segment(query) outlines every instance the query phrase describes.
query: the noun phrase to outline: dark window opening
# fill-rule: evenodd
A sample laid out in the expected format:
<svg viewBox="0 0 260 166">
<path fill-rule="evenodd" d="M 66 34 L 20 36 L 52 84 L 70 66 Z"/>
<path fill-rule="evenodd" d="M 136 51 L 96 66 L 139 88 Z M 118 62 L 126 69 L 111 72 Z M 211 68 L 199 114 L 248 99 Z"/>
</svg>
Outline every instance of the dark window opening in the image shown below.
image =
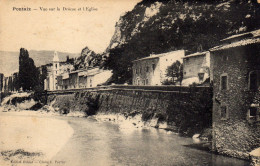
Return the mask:
<svg viewBox="0 0 260 166">
<path fill-rule="evenodd" d="M 250 107 L 249 112 L 249 116 L 252 117 L 256 117 L 257 113 L 257 108 L 255 107 Z"/>
<path fill-rule="evenodd" d="M 149 67 L 147 65 L 146 70 L 146 72 L 149 72 Z"/>
<path fill-rule="evenodd" d="M 155 69 L 155 64 L 152 64 L 152 67 L 154 71 Z"/>
<path fill-rule="evenodd" d="M 252 90 L 256 90 L 254 91 L 258 90 L 260 82 L 260 71 L 254 71 L 250 73 L 249 76 L 249 89 Z"/>
<path fill-rule="evenodd" d="M 221 110 L 220 114 L 221 118 L 227 118 L 227 107 L 225 106 L 221 106 L 221 108 L 220 112 Z"/>
<path fill-rule="evenodd" d="M 221 76 L 221 90 L 226 90 L 227 88 L 227 76 Z"/>
<path fill-rule="evenodd" d="M 223 55 L 222 57 L 222 61 L 227 61 L 228 60 L 228 56 L 227 55 Z"/>
</svg>

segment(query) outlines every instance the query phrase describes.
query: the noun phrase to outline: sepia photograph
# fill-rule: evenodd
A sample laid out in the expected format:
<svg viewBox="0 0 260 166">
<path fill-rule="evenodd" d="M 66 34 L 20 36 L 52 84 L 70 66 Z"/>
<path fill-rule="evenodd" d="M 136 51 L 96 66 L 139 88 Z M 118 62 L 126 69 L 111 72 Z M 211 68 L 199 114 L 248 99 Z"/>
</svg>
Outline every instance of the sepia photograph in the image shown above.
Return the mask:
<svg viewBox="0 0 260 166">
<path fill-rule="evenodd" d="M 260 17 L 260 0 L 89 0 L 0 0 L 0 166 L 260 166 Z"/>
</svg>

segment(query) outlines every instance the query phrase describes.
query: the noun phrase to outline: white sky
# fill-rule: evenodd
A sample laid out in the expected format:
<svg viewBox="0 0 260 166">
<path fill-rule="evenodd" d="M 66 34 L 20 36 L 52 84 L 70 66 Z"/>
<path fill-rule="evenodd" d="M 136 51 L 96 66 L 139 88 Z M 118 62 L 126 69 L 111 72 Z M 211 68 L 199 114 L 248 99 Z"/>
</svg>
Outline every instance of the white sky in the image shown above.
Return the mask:
<svg viewBox="0 0 260 166">
<path fill-rule="evenodd" d="M 5 51 L 19 51 L 20 48 L 23 47 L 29 50 L 54 50 L 75 53 L 80 53 L 83 48 L 87 46 L 91 49 L 98 53 L 103 52 L 109 44 L 111 38 L 114 33 L 116 23 L 122 14 L 133 9 L 133 7 L 141 0 L 62 0 L 38 0 L 34 1 L 30 0 L 0 0 L 0 50 Z M 46 12 L 40 11 L 40 7 L 51 8 L 58 8 L 68 7 L 73 8 L 92 7 L 97 8 L 97 11 L 88 12 L 86 11 L 48 11 Z M 29 7 L 33 9 L 37 9 L 39 10 L 25 11 L 13 11 L 13 7 Z"/>
</svg>

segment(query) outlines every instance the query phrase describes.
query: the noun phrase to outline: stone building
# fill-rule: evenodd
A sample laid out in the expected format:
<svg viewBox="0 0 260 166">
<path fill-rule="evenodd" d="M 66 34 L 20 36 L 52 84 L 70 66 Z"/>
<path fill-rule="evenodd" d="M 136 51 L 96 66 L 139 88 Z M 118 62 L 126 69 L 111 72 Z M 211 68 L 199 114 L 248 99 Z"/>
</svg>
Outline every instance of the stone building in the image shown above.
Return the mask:
<svg viewBox="0 0 260 166">
<path fill-rule="evenodd" d="M 109 70 L 98 69 L 100 68 L 98 67 L 89 67 L 86 69 L 76 70 L 74 71 L 66 72 L 57 76 L 57 83 L 58 89 L 63 89 L 61 90 L 69 89 L 73 89 L 88 88 L 95 87 L 102 84 L 106 83 L 110 78 L 112 76 L 112 72 Z"/>
<path fill-rule="evenodd" d="M 211 66 L 213 73 L 212 77 L 213 81 L 213 135 L 213 149 L 222 154 L 230 155 L 236 157 L 248 159 L 249 157 L 249 152 L 259 147 L 260 143 L 259 120 L 259 101 L 260 97 L 259 93 L 260 77 L 260 30 L 255 31 L 239 35 L 232 36 L 222 41 L 224 44 L 210 49 L 211 59 Z"/>
<path fill-rule="evenodd" d="M 166 75 L 166 71 L 167 67 L 171 65 L 178 60 L 178 61 L 182 62 L 182 57 L 184 56 L 185 52 L 184 50 L 177 50 L 179 51 L 174 51 L 166 53 L 159 54 L 153 55 L 153 54 L 148 57 L 143 58 L 133 61 L 133 65 L 132 69 L 133 73 L 132 81 L 133 85 L 162 85 L 163 82 L 167 79 Z"/>
<path fill-rule="evenodd" d="M 183 58 L 183 78 L 182 85 L 189 85 L 193 83 L 202 83 L 209 79 L 210 75 L 210 55 L 209 51 L 204 51 L 206 52 L 199 52 L 188 55 L 184 57 Z"/>
<path fill-rule="evenodd" d="M 73 70 L 73 65 L 67 62 L 61 62 L 59 59 L 57 52 L 55 50 L 53 58 L 53 63 L 51 65 L 47 64 L 46 67 L 47 67 L 47 71 L 48 75 L 45 81 L 44 82 L 44 89 L 47 90 L 61 90 L 62 88 L 60 84 L 61 82 L 61 77 L 58 77 L 64 73 L 69 72 L 72 70 Z M 58 80 L 59 78 L 59 82 L 58 84 Z"/>
</svg>

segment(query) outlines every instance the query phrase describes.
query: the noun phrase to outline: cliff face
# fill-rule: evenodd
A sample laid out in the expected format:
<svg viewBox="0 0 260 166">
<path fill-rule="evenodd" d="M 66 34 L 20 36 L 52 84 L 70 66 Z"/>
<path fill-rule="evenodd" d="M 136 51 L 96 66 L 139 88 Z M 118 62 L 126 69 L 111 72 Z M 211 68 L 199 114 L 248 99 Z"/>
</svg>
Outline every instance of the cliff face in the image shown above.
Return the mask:
<svg viewBox="0 0 260 166">
<path fill-rule="evenodd" d="M 249 1 L 235 0 L 208 1 L 204 0 L 201 1 L 197 0 L 188 1 L 184 0 L 166 1 L 148 1 L 144 0 L 136 5 L 134 9 L 123 16 L 120 19 L 117 23 L 115 28 L 115 32 L 107 49 L 107 51 L 115 48 L 135 40 L 135 41 L 139 40 L 149 43 L 151 52 L 165 52 L 171 49 L 176 49 L 186 47 L 193 52 L 202 49 L 207 49 L 217 43 L 217 41 L 233 34 L 254 29 L 259 26 L 259 21 L 256 21 L 258 17 L 256 12 L 258 4 L 254 4 L 254 2 L 250 0 Z M 152 44 L 147 42 L 149 40 L 164 46 L 163 50 L 159 50 Z"/>
<path fill-rule="evenodd" d="M 133 10 L 128 12 L 124 15 L 120 17 L 119 21 L 116 23 L 115 28 L 115 32 L 111 39 L 110 44 L 107 49 L 107 53 L 109 50 L 126 43 L 137 33 L 140 32 L 140 28 L 144 27 L 145 23 L 146 22 L 153 16 L 157 14 L 160 10 L 160 8 L 162 4 L 162 2 L 154 2 L 156 3 L 148 4 L 137 4 Z"/>
<path fill-rule="evenodd" d="M 75 69 L 80 69 L 84 68 L 91 67 L 99 66 L 100 62 L 102 58 L 101 59 L 101 55 L 97 54 L 93 51 L 91 50 L 87 47 L 85 47 L 82 51 L 80 56 L 75 60 L 74 65 Z"/>
<path fill-rule="evenodd" d="M 208 50 L 208 49 L 220 44 L 220 40 L 237 33 L 240 33 L 253 30 L 260 28 L 259 4 L 252 0 L 245 1 L 241 0 L 222 0 L 218 1 L 200 0 L 174 0 L 168 1 L 162 0 L 152 1 L 144 0 L 137 4 L 133 10 L 128 12 L 120 18 L 116 25 L 114 34 L 106 51 L 106 59 L 104 66 L 109 69 L 113 70 L 113 77 L 112 82 L 117 83 L 131 83 L 132 67 L 132 61 L 147 56 L 153 53 L 156 54 L 182 49 L 186 50 L 186 54 L 194 52 Z"/>
<path fill-rule="evenodd" d="M 260 28 L 259 4 L 252 0 L 245 1 L 243 0 L 222 0 L 218 1 L 200 0 L 173 0 L 169 1 L 161 0 L 143 0 L 134 7 L 134 9 L 121 16 L 115 27 L 115 32 L 111 39 L 110 43 L 106 50 L 103 54 L 98 55 L 88 49 L 87 47 L 83 49 L 81 55 L 76 62 L 75 66 L 80 68 L 88 66 L 101 66 L 107 69 L 113 70 L 113 75 L 112 82 L 117 83 L 131 83 L 131 73 L 132 61 L 143 57 L 148 56 L 152 53 L 156 54 L 182 49 L 186 50 L 187 54 L 194 52 L 206 50 L 220 44 L 220 40 L 237 33 L 240 33 L 253 30 Z"/>
</svg>

